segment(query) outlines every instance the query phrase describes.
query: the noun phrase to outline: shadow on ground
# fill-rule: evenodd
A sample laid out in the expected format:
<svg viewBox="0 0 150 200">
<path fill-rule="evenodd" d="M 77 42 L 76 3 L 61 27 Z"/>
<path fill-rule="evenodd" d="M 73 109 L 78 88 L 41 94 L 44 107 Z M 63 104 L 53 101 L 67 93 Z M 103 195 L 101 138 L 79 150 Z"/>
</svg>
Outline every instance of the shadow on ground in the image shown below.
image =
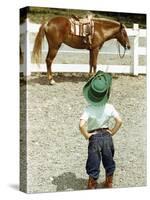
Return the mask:
<svg viewBox="0 0 150 200">
<path fill-rule="evenodd" d="M 69 191 L 86 190 L 87 188 L 87 184 L 88 180 L 87 179 L 77 178 L 75 174 L 71 172 L 66 172 L 56 177 L 53 177 L 53 179 L 52 184 L 56 185 L 56 191 Z M 97 190 L 98 189 L 102 188 L 101 184 L 98 184 Z"/>
<path fill-rule="evenodd" d="M 71 172 L 66 172 L 62 174 L 57 177 L 53 177 L 53 179 L 52 184 L 56 185 L 56 191 L 61 191 L 74 190 L 72 191 L 80 190 L 84 190 L 86 189 L 87 181 L 86 179 L 78 178 L 77 178 L 75 174 Z"/>
<path fill-rule="evenodd" d="M 67 82 L 72 82 L 77 83 L 83 81 L 87 81 L 89 77 L 88 74 L 79 74 L 77 75 L 69 73 L 71 74 L 63 74 L 59 73 L 61 74 L 55 74 L 53 77 L 56 82 L 56 83 Z M 47 75 L 45 74 L 38 74 L 31 76 L 29 80 L 28 78 L 28 84 L 33 84 L 31 85 L 36 84 L 45 85 L 49 85 L 49 80 L 48 82 Z M 21 86 L 25 84 L 26 84 L 26 82 L 25 77 L 21 76 L 20 78 L 20 82 Z"/>
<path fill-rule="evenodd" d="M 76 83 L 81 82 L 85 82 L 90 78 L 88 74 L 89 73 L 60 73 L 58 74 L 54 74 L 54 76 L 53 77 L 56 83 L 67 82 L 71 82 Z M 32 75 L 28 80 L 28 84 L 31 85 L 39 84 L 40 85 L 49 85 L 49 82 L 47 78 L 47 74 L 41 73 L 36 73 Z M 26 84 L 26 80 L 24 76 L 22 74 L 20 77 L 20 86 L 22 86 Z M 114 74 L 113 73 L 113 78 L 116 79 L 118 78 L 118 75 Z"/>
</svg>

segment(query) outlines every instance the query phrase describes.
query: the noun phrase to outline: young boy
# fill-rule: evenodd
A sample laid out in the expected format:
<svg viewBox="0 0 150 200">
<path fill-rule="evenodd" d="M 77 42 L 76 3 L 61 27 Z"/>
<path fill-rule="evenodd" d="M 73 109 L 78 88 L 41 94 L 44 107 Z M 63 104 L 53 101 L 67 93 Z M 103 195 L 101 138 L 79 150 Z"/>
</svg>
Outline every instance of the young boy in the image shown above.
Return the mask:
<svg viewBox="0 0 150 200">
<path fill-rule="evenodd" d="M 113 175 L 115 170 L 115 162 L 113 158 L 114 156 L 114 147 L 112 137 L 119 129 L 122 123 L 121 119 L 118 112 L 115 109 L 113 105 L 107 103 L 109 97 L 111 84 L 112 80 L 112 76 L 110 74 L 102 72 L 103 71 L 98 71 L 95 76 L 88 80 L 88 81 L 83 88 L 83 94 L 85 98 L 89 104 L 85 109 L 83 113 L 80 118 L 79 128 L 81 133 L 85 138 L 89 140 L 88 151 L 88 156 L 86 166 L 86 171 L 89 176 L 88 185 L 88 189 L 95 189 L 97 186 L 97 180 L 99 177 L 101 159 L 105 170 L 106 175 L 106 179 L 102 186 L 107 188 L 111 188 L 112 186 Z M 111 129 L 109 126 L 109 122 L 111 118 L 114 118 L 114 125 Z M 86 130 L 86 122 L 88 128 Z"/>
</svg>

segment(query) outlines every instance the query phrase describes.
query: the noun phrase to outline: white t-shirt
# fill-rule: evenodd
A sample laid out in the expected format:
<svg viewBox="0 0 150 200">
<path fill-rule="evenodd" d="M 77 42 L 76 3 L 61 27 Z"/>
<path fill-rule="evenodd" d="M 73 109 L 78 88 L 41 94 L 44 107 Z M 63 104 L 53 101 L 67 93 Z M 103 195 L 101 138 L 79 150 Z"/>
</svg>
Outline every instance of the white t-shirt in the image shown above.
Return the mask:
<svg viewBox="0 0 150 200">
<path fill-rule="evenodd" d="M 88 129 L 89 131 L 92 130 L 100 128 L 105 128 L 109 127 L 109 122 L 110 118 L 115 118 L 119 116 L 118 112 L 115 109 L 113 105 L 107 103 L 103 106 L 98 106 L 88 105 L 85 109 L 83 113 L 80 118 L 86 121 L 87 121 Z"/>
</svg>

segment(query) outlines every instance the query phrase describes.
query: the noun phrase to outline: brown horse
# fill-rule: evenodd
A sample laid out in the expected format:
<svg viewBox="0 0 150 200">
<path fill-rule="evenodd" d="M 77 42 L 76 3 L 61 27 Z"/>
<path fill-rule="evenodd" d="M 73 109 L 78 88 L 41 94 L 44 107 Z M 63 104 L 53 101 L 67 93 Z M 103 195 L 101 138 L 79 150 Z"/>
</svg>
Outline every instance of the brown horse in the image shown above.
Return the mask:
<svg viewBox="0 0 150 200">
<path fill-rule="evenodd" d="M 48 52 L 46 59 L 48 78 L 48 79 L 52 85 L 54 82 L 52 75 L 51 65 L 62 43 L 63 43 L 73 48 L 82 49 L 88 49 L 90 54 L 89 59 L 90 68 L 89 73 L 91 74 L 96 72 L 97 58 L 100 47 L 101 48 L 105 41 L 116 38 L 119 42 L 124 48 L 125 49 L 130 49 L 130 45 L 126 30 L 125 29 L 125 25 L 124 25 L 119 22 L 113 20 L 103 19 L 104 18 L 98 19 L 93 19 L 94 21 L 94 33 L 92 39 L 92 43 L 89 49 L 89 45 L 84 42 L 85 37 L 73 35 L 71 32 L 71 24 L 68 18 L 64 17 L 56 17 L 51 19 L 48 23 L 44 23 L 42 24 L 36 37 L 33 52 L 33 56 L 38 64 L 41 54 L 42 39 L 46 36 L 48 44 L 49 47 Z"/>
</svg>

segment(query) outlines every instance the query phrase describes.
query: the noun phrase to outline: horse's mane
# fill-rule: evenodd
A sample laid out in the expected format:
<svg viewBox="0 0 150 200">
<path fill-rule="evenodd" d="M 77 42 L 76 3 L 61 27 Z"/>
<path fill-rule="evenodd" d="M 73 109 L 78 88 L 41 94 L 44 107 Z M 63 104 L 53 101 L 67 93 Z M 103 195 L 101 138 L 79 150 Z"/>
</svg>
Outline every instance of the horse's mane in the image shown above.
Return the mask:
<svg viewBox="0 0 150 200">
<path fill-rule="evenodd" d="M 117 25 L 121 25 L 119 24 L 121 23 L 115 20 L 104 18 L 94 18 L 92 19 L 96 22 L 102 23 L 101 22 L 109 23 L 113 23 Z"/>
</svg>

